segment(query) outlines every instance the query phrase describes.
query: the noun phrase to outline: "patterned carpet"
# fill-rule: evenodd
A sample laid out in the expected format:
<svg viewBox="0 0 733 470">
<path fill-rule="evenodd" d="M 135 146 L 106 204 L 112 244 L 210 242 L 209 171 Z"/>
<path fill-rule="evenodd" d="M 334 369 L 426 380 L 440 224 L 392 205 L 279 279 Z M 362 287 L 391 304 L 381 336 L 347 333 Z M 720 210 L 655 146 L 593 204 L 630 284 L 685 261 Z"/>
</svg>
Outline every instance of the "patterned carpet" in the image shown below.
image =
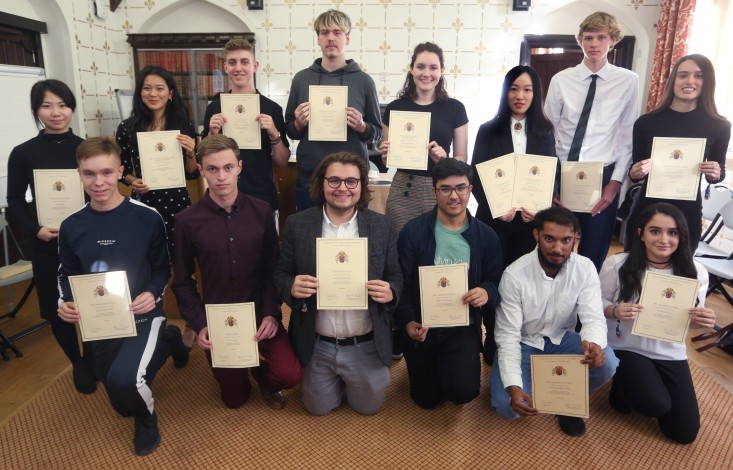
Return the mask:
<svg viewBox="0 0 733 470">
<path fill-rule="evenodd" d="M 607 469 L 612 468 L 659 469 L 728 469 L 733 467 L 733 396 L 693 365 L 693 375 L 700 402 L 702 425 L 697 441 L 688 447 L 668 442 L 658 431 L 656 421 L 633 415 L 624 416 L 614 413 L 607 403 L 608 385 L 593 396 L 587 436 L 573 439 L 563 435 L 550 415 L 504 423 L 490 409 L 488 395 L 488 367 L 484 366 L 481 396 L 462 408 L 447 403 L 432 411 L 421 410 L 410 401 L 404 360 L 391 367 L 392 382 L 384 409 L 376 416 L 362 417 L 344 406 L 324 418 L 309 416 L 300 403 L 298 388 L 287 393 L 288 405 L 281 412 L 267 408 L 256 389 L 248 403 L 238 410 L 227 410 L 220 402 L 217 387 L 201 350 L 196 348 L 186 369 L 177 370 L 169 363 L 161 371 L 153 384 L 163 443 L 151 456 L 135 457 L 132 444 L 133 419 L 119 417 L 113 412 L 102 387 L 90 397 L 74 392 L 70 368 L 0 429 L 1 469 L 49 468 L 453 468 Z"/>
</svg>

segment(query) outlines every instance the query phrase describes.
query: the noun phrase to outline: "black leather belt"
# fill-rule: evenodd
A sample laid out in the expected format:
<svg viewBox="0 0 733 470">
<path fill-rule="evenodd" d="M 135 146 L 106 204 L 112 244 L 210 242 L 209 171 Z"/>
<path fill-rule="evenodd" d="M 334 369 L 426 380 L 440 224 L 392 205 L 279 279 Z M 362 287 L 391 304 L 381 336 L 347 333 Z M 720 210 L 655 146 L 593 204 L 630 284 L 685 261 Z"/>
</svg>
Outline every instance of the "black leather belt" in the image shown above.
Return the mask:
<svg viewBox="0 0 733 470">
<path fill-rule="evenodd" d="M 363 335 L 344 338 L 338 338 L 320 335 L 317 334 L 317 338 L 326 342 L 340 346 L 349 346 L 368 341 L 373 339 L 374 335 L 373 331 Z"/>
</svg>

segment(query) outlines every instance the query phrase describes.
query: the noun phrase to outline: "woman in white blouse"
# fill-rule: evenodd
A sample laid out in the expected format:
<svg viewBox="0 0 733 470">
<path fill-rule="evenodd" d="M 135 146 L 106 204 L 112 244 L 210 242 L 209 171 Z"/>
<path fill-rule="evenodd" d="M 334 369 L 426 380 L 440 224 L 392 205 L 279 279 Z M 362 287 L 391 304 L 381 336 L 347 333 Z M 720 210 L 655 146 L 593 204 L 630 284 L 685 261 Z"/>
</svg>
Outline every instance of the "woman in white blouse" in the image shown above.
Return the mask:
<svg viewBox="0 0 733 470">
<path fill-rule="evenodd" d="M 699 429 L 699 411 L 688 363 L 685 344 L 675 343 L 633 335 L 631 331 L 634 320 L 644 307 L 638 303 L 645 271 L 651 271 L 699 280 L 698 304 L 689 311 L 692 328 L 715 326 L 715 312 L 704 306 L 708 282 L 708 273 L 702 265 L 692 259 L 689 249 L 689 233 L 685 217 L 679 209 L 668 203 L 659 203 L 648 207 L 640 214 L 630 252 L 617 254 L 606 259 L 600 274 L 605 316 L 608 323 L 608 342 L 621 362 L 613 379 L 609 402 L 615 410 L 622 413 L 636 412 L 645 416 L 657 418 L 661 432 L 674 441 L 681 443 L 694 442 Z"/>
</svg>

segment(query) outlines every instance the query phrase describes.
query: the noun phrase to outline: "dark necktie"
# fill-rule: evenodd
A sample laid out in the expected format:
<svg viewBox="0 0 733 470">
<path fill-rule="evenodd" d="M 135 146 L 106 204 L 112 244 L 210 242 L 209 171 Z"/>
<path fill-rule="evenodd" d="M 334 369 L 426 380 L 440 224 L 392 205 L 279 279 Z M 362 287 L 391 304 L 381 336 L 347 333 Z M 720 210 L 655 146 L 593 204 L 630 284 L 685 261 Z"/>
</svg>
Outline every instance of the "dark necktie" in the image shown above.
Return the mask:
<svg viewBox="0 0 733 470">
<path fill-rule="evenodd" d="M 578 122 L 571 146 L 569 151 L 567 161 L 578 161 L 580 152 L 584 138 L 595 93 L 596 87 L 596 82 L 598 75 L 594 74 L 590 76 L 592 80 L 589 87 L 585 102 Z"/>
</svg>

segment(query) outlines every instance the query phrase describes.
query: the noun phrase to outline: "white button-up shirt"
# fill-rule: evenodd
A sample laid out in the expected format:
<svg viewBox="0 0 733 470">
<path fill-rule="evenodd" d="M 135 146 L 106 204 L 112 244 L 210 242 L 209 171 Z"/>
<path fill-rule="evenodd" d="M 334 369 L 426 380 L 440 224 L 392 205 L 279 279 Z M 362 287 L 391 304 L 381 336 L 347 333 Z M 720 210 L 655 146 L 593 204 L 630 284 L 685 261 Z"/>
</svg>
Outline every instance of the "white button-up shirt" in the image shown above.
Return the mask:
<svg viewBox="0 0 733 470">
<path fill-rule="evenodd" d="M 320 335 L 341 338 L 363 335 L 373 330 L 372 321 L 368 310 L 318 310 L 316 317 L 316 332 Z M 358 221 L 357 223 L 358 209 L 349 221 L 337 226 L 331 222 L 326 213 L 324 204 L 322 230 L 322 238 L 359 238 Z"/>
<path fill-rule="evenodd" d="M 498 363 L 504 388 L 514 385 L 522 387 L 521 354 L 520 342 L 544 351 L 545 336 L 554 344 L 560 344 L 562 338 L 566 332 L 575 330 L 577 316 L 582 323 L 581 338 L 605 348 L 607 343 L 607 328 L 602 306 L 600 283 L 594 264 L 587 258 L 571 253 L 565 264 L 554 278 L 547 276 L 539 261 L 537 249 L 519 258 L 504 271 L 499 287 L 501 302 L 496 312 L 495 338 L 498 351 Z"/>
<path fill-rule="evenodd" d="M 636 74 L 626 69 L 608 63 L 597 72 L 596 90 L 582 146 L 580 152 L 579 161 L 602 161 L 605 166 L 615 163 L 612 179 L 621 182 L 625 180 L 632 158 L 632 139 L 633 125 L 639 115 L 639 80 Z M 566 161 L 591 82 L 592 71 L 581 62 L 578 66 L 566 69 L 553 76 L 548 89 L 544 111 L 555 127 L 556 152 L 561 161 Z"/>
</svg>

